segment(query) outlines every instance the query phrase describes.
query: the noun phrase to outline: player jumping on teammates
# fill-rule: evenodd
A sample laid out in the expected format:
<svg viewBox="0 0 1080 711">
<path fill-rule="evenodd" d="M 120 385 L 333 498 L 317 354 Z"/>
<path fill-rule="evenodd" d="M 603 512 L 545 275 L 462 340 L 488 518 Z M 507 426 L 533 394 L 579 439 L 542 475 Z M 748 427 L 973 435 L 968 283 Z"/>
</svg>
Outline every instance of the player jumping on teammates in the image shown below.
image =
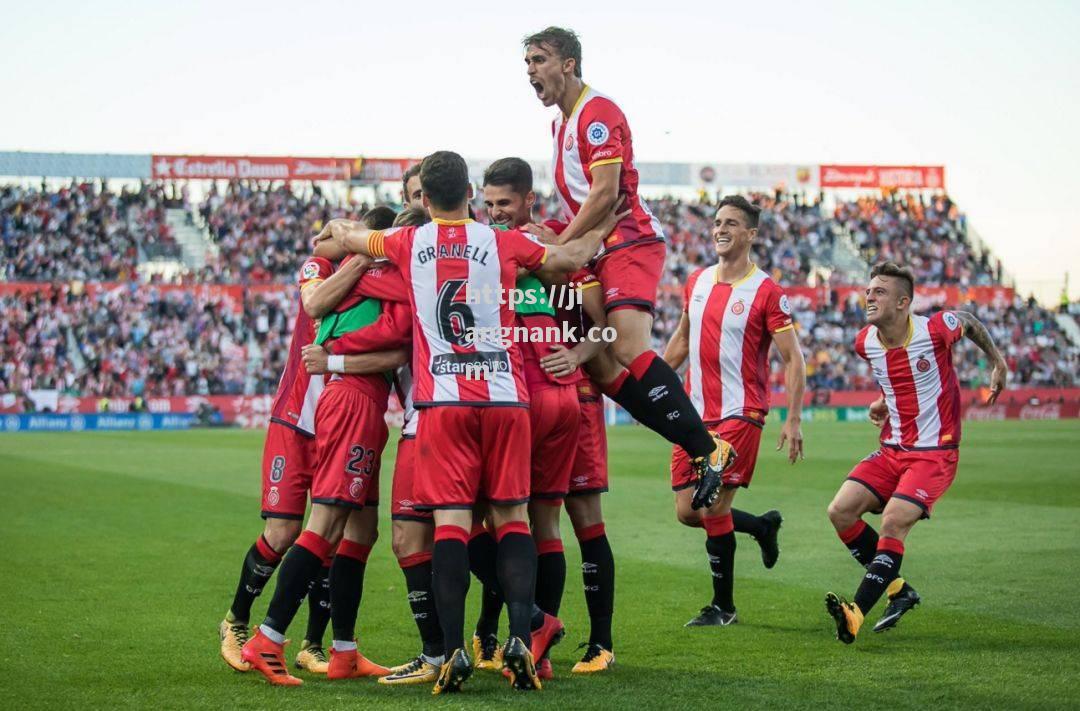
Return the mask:
<svg viewBox="0 0 1080 711">
<path fill-rule="evenodd" d="M 552 125 L 554 145 L 553 177 L 567 227 L 558 235 L 543 226 L 533 225 L 528 230 L 552 244 L 568 245 L 594 227 L 610 211 L 621 205 L 630 212 L 617 226 L 615 233 L 606 238 L 593 270 L 601 283 L 608 321 L 617 333 L 611 348 L 614 358 L 595 358 L 586 368 L 607 394 L 639 421 L 688 453 L 696 487 L 691 503 L 694 510 L 713 504 L 719 494 L 723 469 L 731 449 L 706 428 L 671 367 L 651 349 L 651 332 L 655 300 L 666 252 L 662 229 L 638 195 L 638 173 L 634 165 L 631 131 L 621 109 L 609 98 L 586 85 L 582 79 L 580 41 L 572 31 L 551 27 L 524 39 L 527 74 L 539 100 L 546 106 L 559 106 L 560 112 Z"/>
<path fill-rule="evenodd" d="M 855 353 L 869 363 L 883 396 L 871 409 L 872 418 L 881 422 L 880 448 L 854 467 L 828 507 L 828 514 L 839 536 L 866 571 L 851 603 L 830 592 L 826 597 L 826 609 L 836 623 L 837 639 L 847 644 L 854 642 L 864 619 L 884 593 L 890 600 L 884 615 L 873 628 L 875 632 L 888 630 L 921 600 L 900 575 L 906 537 L 918 520 L 929 517 L 935 503 L 948 489 L 956 474 L 961 434 L 961 397 L 952 354 L 953 346 L 965 336 L 978 346 L 992 363 L 988 404 L 993 404 L 1005 387 L 1009 368 L 984 325 L 972 314 L 962 311 L 943 311 L 927 317 L 910 314 L 914 290 L 912 270 L 887 262 L 874 266 L 866 293 L 866 325 L 855 338 Z M 861 519 L 866 512 L 881 512 L 881 536 Z"/>
<path fill-rule="evenodd" d="M 725 441 L 730 442 L 739 454 L 723 473 L 723 488 L 717 502 L 703 512 L 693 510 L 689 488 L 695 483 L 685 450 L 674 446 L 670 470 L 678 520 L 689 527 L 703 527 L 707 533 L 706 548 L 712 573 L 713 599 L 687 626 L 726 626 L 738 621 L 733 600 L 733 574 L 736 543 L 731 504 L 739 487 L 748 487 L 754 474 L 761 433 L 769 406 L 769 348 L 774 342 L 783 360 L 788 411 L 777 445 L 777 451 L 787 444 L 789 461 L 793 464 L 803 456 L 803 440 L 800 427 L 806 368 L 785 295 L 781 287 L 750 261 L 750 249 L 757 232 L 761 209 L 740 196 L 727 196 L 719 202 L 712 232 L 718 263 L 692 273 L 685 286 L 682 318 L 666 349 L 664 359 L 675 369 L 689 357 L 690 365 L 685 377 L 686 390 L 705 423 Z M 774 540 L 781 521 L 778 513 L 772 511 L 759 519 L 758 542 Z"/>
<path fill-rule="evenodd" d="M 424 201 L 434 221 L 424 226 L 373 232 L 350 220 L 330 221 L 319 239 L 334 239 L 351 251 L 389 259 L 400 268 L 409 286 L 413 320 L 415 406 L 421 410 L 416 445 L 420 462 L 413 490 L 417 508 L 434 510 L 433 588 L 448 657 L 432 692 L 436 694 L 458 691 L 473 671 L 464 643 L 465 596 L 469 585 L 468 539 L 475 503 L 487 498 L 498 541 L 498 579 L 508 607 L 510 634 L 502 653 L 513 687 L 526 690 L 541 688 L 529 647 L 537 551 L 525 520 L 529 489 L 528 449 L 519 446 L 529 438 L 528 395 L 522 374 L 520 354 L 499 336 L 514 323 L 507 299 L 516 281 L 518 268 L 555 274 L 576 270 L 594 255 L 603 237 L 613 229 L 617 216 L 612 214 L 580 240 L 564 247 L 544 247 L 511 230 L 500 234 L 467 218 L 470 193 L 467 164 L 458 154 L 440 150 L 424 159 L 420 173 Z M 472 333 L 494 334 L 478 341 L 467 336 Z"/>
</svg>

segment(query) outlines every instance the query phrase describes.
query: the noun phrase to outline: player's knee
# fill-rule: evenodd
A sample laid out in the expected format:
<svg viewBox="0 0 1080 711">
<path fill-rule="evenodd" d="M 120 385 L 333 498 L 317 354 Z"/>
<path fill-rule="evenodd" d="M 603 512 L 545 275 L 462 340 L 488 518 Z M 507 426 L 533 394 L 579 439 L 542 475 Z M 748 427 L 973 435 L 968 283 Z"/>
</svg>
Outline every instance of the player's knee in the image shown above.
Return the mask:
<svg viewBox="0 0 1080 711">
<path fill-rule="evenodd" d="M 399 559 L 425 552 L 430 549 L 430 545 L 419 526 L 402 525 L 402 522 L 395 521 L 392 530 L 392 536 L 391 545 L 394 556 Z"/>
<path fill-rule="evenodd" d="M 830 520 L 837 530 L 843 530 L 848 528 L 855 523 L 860 515 L 856 509 L 840 499 L 836 498 L 828 506 L 827 513 Z"/>
<path fill-rule="evenodd" d="M 629 367 L 641 353 L 645 352 L 647 346 L 644 346 L 635 339 L 627 338 L 620 338 L 612 344 L 611 349 L 616 361 L 624 367 Z"/>
<path fill-rule="evenodd" d="M 899 540 L 903 540 L 916 522 L 911 520 L 909 516 L 898 514 L 891 512 L 885 512 L 882 516 L 880 527 L 880 536 L 885 537 L 894 538 Z"/>
<path fill-rule="evenodd" d="M 583 529 L 603 523 L 603 519 L 599 493 L 569 497 L 565 500 L 565 507 L 571 522 L 575 530 Z"/>
<path fill-rule="evenodd" d="M 701 513 L 691 507 L 689 501 L 685 501 L 681 498 L 677 498 L 675 507 L 677 520 L 685 526 L 697 528 L 702 526 Z"/>
<path fill-rule="evenodd" d="M 302 529 L 302 522 L 298 520 L 269 518 L 266 522 L 263 535 L 269 545 L 276 551 L 283 554 L 296 541 Z"/>
</svg>

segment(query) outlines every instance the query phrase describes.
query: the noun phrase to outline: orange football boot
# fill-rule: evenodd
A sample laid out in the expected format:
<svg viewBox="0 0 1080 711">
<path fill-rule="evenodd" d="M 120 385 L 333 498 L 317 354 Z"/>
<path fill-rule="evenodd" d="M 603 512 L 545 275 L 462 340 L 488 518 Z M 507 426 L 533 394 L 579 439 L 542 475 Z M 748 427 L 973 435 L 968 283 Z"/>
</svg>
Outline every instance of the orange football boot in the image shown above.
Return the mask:
<svg viewBox="0 0 1080 711">
<path fill-rule="evenodd" d="M 250 664 L 251 668 L 258 671 L 273 685 L 294 686 L 302 685 L 303 680 L 288 674 L 284 651 L 284 645 L 273 642 L 260 631 L 243 646 L 241 654 L 243 660 Z"/>
</svg>

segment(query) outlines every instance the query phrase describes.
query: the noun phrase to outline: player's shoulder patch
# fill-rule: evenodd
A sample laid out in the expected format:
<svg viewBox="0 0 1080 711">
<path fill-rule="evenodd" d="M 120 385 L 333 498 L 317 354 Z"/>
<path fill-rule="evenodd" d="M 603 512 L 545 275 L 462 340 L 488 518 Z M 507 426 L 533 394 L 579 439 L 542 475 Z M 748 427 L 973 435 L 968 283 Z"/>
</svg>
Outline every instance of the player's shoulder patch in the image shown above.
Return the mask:
<svg viewBox="0 0 1080 711">
<path fill-rule="evenodd" d="M 942 311 L 942 319 L 945 325 L 950 331 L 955 330 L 959 327 L 960 323 L 958 317 L 952 311 Z"/>
<path fill-rule="evenodd" d="M 788 297 L 785 293 L 781 292 L 779 299 L 779 307 L 781 311 L 785 314 L 790 316 L 792 312 Z"/>
<path fill-rule="evenodd" d="M 310 259 L 302 266 L 301 273 L 301 278 L 306 281 L 316 279 L 321 276 L 322 268 L 318 261 L 314 259 Z"/>
<path fill-rule="evenodd" d="M 586 139 L 591 146 L 600 146 L 607 142 L 610 136 L 610 130 L 604 122 L 597 120 L 590 123 L 586 129 L 585 134 Z"/>
</svg>

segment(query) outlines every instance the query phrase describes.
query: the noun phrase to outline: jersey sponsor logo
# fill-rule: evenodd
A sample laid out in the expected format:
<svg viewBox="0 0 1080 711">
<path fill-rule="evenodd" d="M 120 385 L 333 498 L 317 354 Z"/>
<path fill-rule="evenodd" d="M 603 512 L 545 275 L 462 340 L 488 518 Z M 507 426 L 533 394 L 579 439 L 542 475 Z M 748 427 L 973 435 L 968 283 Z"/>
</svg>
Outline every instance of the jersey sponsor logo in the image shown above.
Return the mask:
<svg viewBox="0 0 1080 711">
<path fill-rule="evenodd" d="M 603 145 L 608 139 L 610 135 L 608 127 L 603 123 L 599 121 L 595 121 L 588 126 L 586 130 L 586 137 L 590 145 L 597 146 Z"/>
<path fill-rule="evenodd" d="M 919 357 L 916 363 L 916 368 L 920 373 L 924 373 L 930 370 L 931 366 L 925 355 Z"/>
<path fill-rule="evenodd" d="M 943 313 L 943 321 L 949 330 L 953 330 L 957 329 L 959 325 L 959 321 L 955 314 L 947 311 Z"/>
<path fill-rule="evenodd" d="M 267 498 L 268 505 L 272 508 L 277 506 L 280 500 L 280 495 L 277 487 L 272 487 L 268 493 Z"/>
<path fill-rule="evenodd" d="M 737 315 L 741 315 L 745 310 L 745 303 L 741 299 L 732 304 L 731 309 L 732 314 Z"/>
<path fill-rule="evenodd" d="M 780 296 L 779 303 L 779 307 L 782 312 L 787 315 L 791 315 L 791 309 L 789 301 L 786 294 Z"/>
<path fill-rule="evenodd" d="M 510 365 L 508 353 L 504 352 L 488 352 L 440 354 L 433 357 L 430 369 L 435 376 L 447 375 L 458 375 L 502 373 L 510 372 Z"/>
<path fill-rule="evenodd" d="M 318 278 L 320 273 L 319 265 L 315 262 L 306 262 L 302 269 L 302 278 L 305 280 L 310 280 Z"/>
<path fill-rule="evenodd" d="M 574 138 L 573 134 L 568 134 L 564 143 L 564 148 L 567 152 L 573 150 L 574 146 Z"/>
</svg>

